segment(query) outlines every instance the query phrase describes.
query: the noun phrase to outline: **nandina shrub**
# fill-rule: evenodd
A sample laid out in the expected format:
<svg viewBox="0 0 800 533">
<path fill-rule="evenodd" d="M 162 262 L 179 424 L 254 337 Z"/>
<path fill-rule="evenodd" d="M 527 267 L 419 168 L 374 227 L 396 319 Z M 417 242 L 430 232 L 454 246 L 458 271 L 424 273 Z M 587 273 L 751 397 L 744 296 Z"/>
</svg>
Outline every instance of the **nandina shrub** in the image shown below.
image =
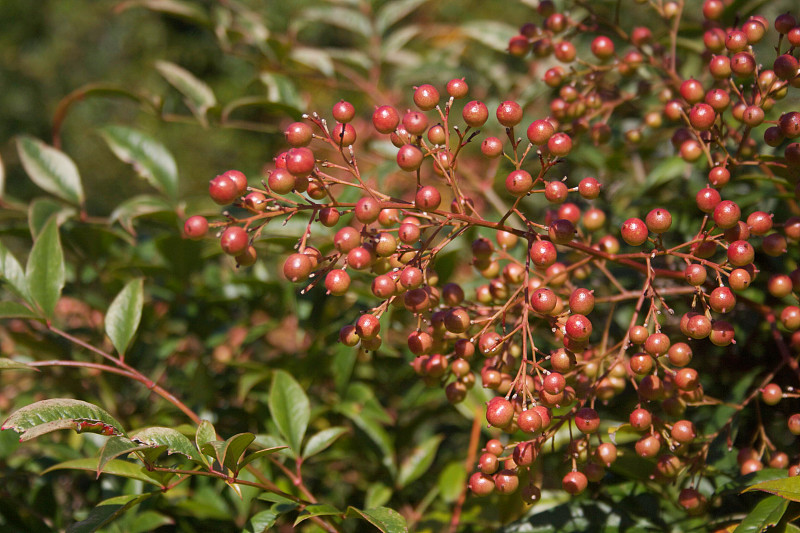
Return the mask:
<svg viewBox="0 0 800 533">
<path fill-rule="evenodd" d="M 758 15 L 718 0 L 698 6 L 672 2 L 638 6 L 653 23 L 629 27 L 612 5 L 586 6 L 567 11 L 539 1 L 536 22 L 523 25 L 509 41 L 508 52 L 538 68 L 547 89 L 540 100 L 481 97 L 481 79 L 419 80 L 400 102 L 380 101 L 366 109 L 344 99 L 286 124 L 286 150 L 275 154 L 259 180 L 232 169 L 210 177 L 209 199 L 228 207 L 216 217 L 187 213 L 183 233 L 233 258 L 230 270 L 260 269 L 276 249 L 272 234 L 291 241 L 271 270 L 307 300 L 338 307 L 348 322 L 339 329 L 335 358 L 380 373 L 380 358 L 393 357 L 409 364 L 384 367 L 391 376 L 416 394 L 446 400 L 471 419 L 470 437 L 447 442 L 463 462 L 449 463 L 424 499 L 403 489 L 425 475 L 450 428 L 443 425 L 419 440 L 398 471 L 382 420 L 381 391 L 361 388 L 335 409 L 341 419 L 305 440 L 311 414 L 302 367 L 272 372 L 269 396 L 256 399 L 274 419 L 260 438 L 233 424 L 227 440 L 165 386 L 155 383 L 124 357 L 143 314 L 143 283 L 130 280 L 109 306 L 104 327 L 112 346 L 96 347 L 53 323 L 66 275 L 57 218 L 39 219 L 25 270 L 5 251 L 4 278 L 15 297 L 5 312 L 26 335 L 42 330 L 85 348 L 111 364 L 77 362 L 73 366 L 115 373 L 142 383 L 187 415 L 195 426 L 182 430 L 151 426 L 133 433 L 98 406 L 73 400 L 44 400 L 14 412 L 3 425 L 29 438 L 59 428 L 108 436 L 92 469 L 134 477 L 120 458 L 133 454 L 161 491 L 200 475 L 255 489 L 275 505 L 250 517 L 253 529 L 281 515 L 314 520 L 324 529 L 351 528 L 346 516 L 362 517 L 383 531 L 401 531 L 407 521 L 425 527 L 478 528 L 509 521 L 508 530 L 554 526 L 563 509 L 574 514 L 573 530 L 593 530 L 632 522 L 645 529 L 682 531 L 734 525 L 753 508 L 746 521 L 759 527 L 795 518 L 787 508 L 800 466 L 792 447 L 800 428 L 795 388 L 800 377 L 797 228 L 800 164 L 792 96 L 800 85 L 791 33 L 798 25 L 793 13 Z M 378 448 L 394 489 L 364 474 L 369 504 L 357 507 L 350 496 L 312 493 L 306 462 L 352 428 Z M 18 147 L 25 168 L 37 184 L 67 201 L 83 204 L 83 191 L 59 151 L 24 137 Z M 106 134 L 117 154 L 135 143 L 118 129 Z M 68 366 L 65 361 L 7 361 L 7 368 Z M 760 500 L 737 493 L 755 483 L 776 495 Z M 685 34 L 703 41 L 704 56 L 678 45 Z M 422 512 L 439 491 L 446 518 Z M 541 501 L 570 497 L 561 509 L 540 511 Z M 398 419 L 417 416 L 399 401 L 392 408 Z M 191 466 L 178 467 L 161 452 L 185 455 Z M 292 485 L 272 481 L 275 472 Z M 254 441 L 263 449 L 245 454 Z"/>
</svg>

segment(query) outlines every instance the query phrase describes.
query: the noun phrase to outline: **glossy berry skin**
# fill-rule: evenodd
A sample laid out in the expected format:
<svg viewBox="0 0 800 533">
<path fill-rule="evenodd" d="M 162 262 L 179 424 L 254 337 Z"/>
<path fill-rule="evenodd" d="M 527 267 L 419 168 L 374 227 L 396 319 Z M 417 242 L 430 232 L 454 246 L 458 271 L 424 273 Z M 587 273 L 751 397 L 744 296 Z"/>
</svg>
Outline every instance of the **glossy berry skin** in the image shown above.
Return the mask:
<svg viewBox="0 0 800 533">
<path fill-rule="evenodd" d="M 705 103 L 698 103 L 694 105 L 689 114 L 689 119 L 692 126 L 699 131 L 707 131 L 713 126 L 716 119 L 716 114 L 713 108 L 709 105 Z"/>
<path fill-rule="evenodd" d="M 517 125 L 522 119 L 523 114 L 521 106 L 516 101 L 505 101 L 500 104 L 496 112 L 496 116 L 499 123 L 505 127 L 509 128 Z"/>
<path fill-rule="evenodd" d="M 246 230 L 239 226 L 230 226 L 222 234 L 220 238 L 220 244 L 222 249 L 226 254 L 234 256 L 239 255 L 247 249 L 249 238 Z"/>
<path fill-rule="evenodd" d="M 447 84 L 446 88 L 448 95 L 456 99 L 464 98 L 468 93 L 469 88 L 467 83 L 462 79 L 451 79 Z"/>
<path fill-rule="evenodd" d="M 554 264 L 557 258 L 557 252 L 554 245 L 548 241 L 535 241 L 531 247 L 529 253 L 531 260 L 537 268 L 546 268 Z"/>
<path fill-rule="evenodd" d="M 415 103 L 421 110 L 426 111 L 434 109 L 439 102 L 440 96 L 438 90 L 430 84 L 425 84 L 416 88 L 413 98 Z"/>
<path fill-rule="evenodd" d="M 639 246 L 643 244 L 647 241 L 648 231 L 646 224 L 641 219 L 635 218 L 630 218 L 623 223 L 621 230 L 621 236 L 625 242 L 632 246 Z"/>
<path fill-rule="evenodd" d="M 572 148 L 572 139 L 565 133 L 558 132 L 550 137 L 547 142 L 547 147 L 551 154 L 557 157 L 563 157 L 569 154 Z"/>
<path fill-rule="evenodd" d="M 325 282 L 325 288 L 333 295 L 342 295 L 346 293 L 350 285 L 350 276 L 345 270 L 339 269 L 333 269 L 326 275 Z"/>
<path fill-rule="evenodd" d="M 661 208 L 656 208 L 649 212 L 645 220 L 646 225 L 649 231 L 659 234 L 665 233 L 670 227 L 672 223 L 672 216 L 668 210 Z"/>
<path fill-rule="evenodd" d="M 588 478 L 581 472 L 569 472 L 562 480 L 562 488 L 571 495 L 577 495 L 583 492 L 588 487 Z"/>
<path fill-rule="evenodd" d="M 462 111 L 462 116 L 466 124 L 471 127 L 476 128 L 483 126 L 488 118 L 488 110 L 485 104 L 480 101 L 471 101 L 465 105 Z"/>
<path fill-rule="evenodd" d="M 506 190 L 513 196 L 518 197 L 525 196 L 531 189 L 533 185 L 533 178 L 530 173 L 524 170 L 515 170 L 508 174 L 505 181 Z"/>
<path fill-rule="evenodd" d="M 567 320 L 565 327 L 565 331 L 568 337 L 576 341 L 582 342 L 588 340 L 592 332 L 592 323 L 586 316 L 579 314 L 572 314 Z"/>
<path fill-rule="evenodd" d="M 333 129 L 331 133 L 331 137 L 336 145 L 343 147 L 350 146 L 354 144 L 357 136 L 356 131 L 352 125 L 345 123 L 338 123 Z"/>
<path fill-rule="evenodd" d="M 496 397 L 491 399 L 487 406 L 486 418 L 488 423 L 495 427 L 505 427 L 511 423 L 514 413 L 514 408 L 511 402 L 501 397 Z"/>
<path fill-rule="evenodd" d="M 579 409 L 575 416 L 575 425 L 582 433 L 587 434 L 595 433 L 599 429 L 600 421 L 598 414 L 594 409 L 588 407 L 584 407 Z"/>
<path fill-rule="evenodd" d="M 415 204 L 417 208 L 423 211 L 432 211 L 437 209 L 441 203 L 441 196 L 437 188 L 433 186 L 424 186 L 418 190 L 415 196 Z"/>
<path fill-rule="evenodd" d="M 473 494 L 479 497 L 485 497 L 493 493 L 495 489 L 495 483 L 493 478 L 489 475 L 480 472 L 476 472 L 471 475 L 469 479 L 468 486 Z"/>
<path fill-rule="evenodd" d="M 540 119 L 533 122 L 527 129 L 527 137 L 531 143 L 539 146 L 547 144 L 548 140 L 552 137 L 555 132 L 553 125 L 548 120 Z"/>
<path fill-rule="evenodd" d="M 332 115 L 335 120 L 340 123 L 348 123 L 354 118 L 355 114 L 355 109 L 353 105 L 349 102 L 342 100 L 335 104 L 332 109 Z"/>
<path fill-rule="evenodd" d="M 313 132 L 311 128 L 307 123 L 301 122 L 294 122 L 287 127 L 284 131 L 285 138 L 288 144 L 293 147 L 300 147 L 308 145 L 312 139 Z"/>
<path fill-rule="evenodd" d="M 289 149 L 286 158 L 286 168 L 293 176 L 307 176 L 314 169 L 315 163 L 314 155 L 312 151 L 305 147 Z"/>
<path fill-rule="evenodd" d="M 696 204 L 701 211 L 705 213 L 712 213 L 716 207 L 721 201 L 721 197 L 719 192 L 709 187 L 706 187 L 698 192 L 696 196 Z"/>
<path fill-rule="evenodd" d="M 396 109 L 388 105 L 384 105 L 377 108 L 373 114 L 372 121 L 375 128 L 379 133 L 386 134 L 394 132 L 400 122 L 400 116 Z"/>
<path fill-rule="evenodd" d="M 741 211 L 738 205 L 734 202 L 726 200 L 718 203 L 713 210 L 713 218 L 716 225 L 722 229 L 727 229 L 735 226 L 741 218 Z"/>
<path fill-rule="evenodd" d="M 753 262 L 755 255 L 755 251 L 752 245 L 748 242 L 744 240 L 737 240 L 730 244 L 727 251 L 727 257 L 730 264 L 739 267 L 744 266 Z"/>
<path fill-rule="evenodd" d="M 420 168 L 423 160 L 423 155 L 421 151 L 417 146 L 410 144 L 406 144 L 399 149 L 396 157 L 397 163 L 400 168 L 405 171 L 415 171 Z"/>
<path fill-rule="evenodd" d="M 223 205 L 227 205 L 231 203 L 239 196 L 237 184 L 228 176 L 224 175 L 220 175 L 209 181 L 209 195 L 216 204 Z"/>
<path fill-rule="evenodd" d="M 283 272 L 287 279 L 293 282 L 301 281 L 307 279 L 313 267 L 312 262 L 308 255 L 301 253 L 296 253 L 289 256 L 284 263 Z"/>
<path fill-rule="evenodd" d="M 195 215 L 186 219 L 184 226 L 184 235 L 190 239 L 195 240 L 202 239 L 207 233 L 209 225 L 207 219 L 204 217 L 199 215 Z"/>
</svg>

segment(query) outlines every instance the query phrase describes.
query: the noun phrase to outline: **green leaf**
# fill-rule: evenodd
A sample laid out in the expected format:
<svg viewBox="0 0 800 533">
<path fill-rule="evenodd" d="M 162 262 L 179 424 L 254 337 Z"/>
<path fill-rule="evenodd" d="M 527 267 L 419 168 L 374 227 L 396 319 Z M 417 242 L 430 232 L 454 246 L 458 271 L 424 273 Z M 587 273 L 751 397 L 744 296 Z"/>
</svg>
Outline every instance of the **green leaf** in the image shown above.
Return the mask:
<svg viewBox="0 0 800 533">
<path fill-rule="evenodd" d="M 155 66 L 159 73 L 174 87 L 185 96 L 185 102 L 192 112 L 203 126 L 207 126 L 206 114 L 209 109 L 214 107 L 217 103 L 214 93 L 209 86 L 197 78 L 189 71 L 173 63 L 165 61 L 157 61 Z"/>
<path fill-rule="evenodd" d="M 342 515 L 342 512 L 331 505 L 327 504 L 312 504 L 305 507 L 299 514 L 293 525 L 295 527 L 302 522 L 307 519 L 319 516 L 329 516 Z"/>
<path fill-rule="evenodd" d="M 178 182 L 177 166 L 172 155 L 163 144 L 145 133 L 129 128 L 121 126 L 108 126 L 100 130 L 101 135 L 115 155 L 124 162 L 132 165 L 137 173 L 153 186 L 173 199 L 177 196 Z"/>
<path fill-rule="evenodd" d="M 375 18 L 375 22 L 378 33 L 382 35 L 390 27 L 408 15 L 428 0 L 397 0 L 386 4 L 378 11 Z"/>
<path fill-rule="evenodd" d="M 5 358 L 0 358 L 0 371 L 7 370 L 27 370 L 40 371 L 36 368 L 21 362 L 15 361 L 11 359 Z"/>
<path fill-rule="evenodd" d="M 393 492 L 392 488 L 389 486 L 379 482 L 369 484 L 364 499 L 364 507 L 369 508 L 379 507 L 385 505 L 391 499 Z"/>
<path fill-rule="evenodd" d="M 42 189 L 71 203 L 79 205 L 83 203 L 85 199 L 79 172 L 75 164 L 67 155 L 35 138 L 28 136 L 20 136 L 17 140 L 17 147 L 21 162 L 27 174 Z"/>
<path fill-rule="evenodd" d="M 260 81 L 264 84 L 267 90 L 267 97 L 269 102 L 279 103 L 292 109 L 301 111 L 305 108 L 305 104 L 302 99 L 295 83 L 290 77 L 281 74 L 269 72 L 262 72 L 259 76 Z"/>
<path fill-rule="evenodd" d="M 5 180 L 6 176 L 5 171 L 5 167 L 1 156 L 0 159 L 0 198 L 2 198 L 4 193 L 5 187 Z"/>
<path fill-rule="evenodd" d="M 385 507 L 378 507 L 365 510 L 361 510 L 351 506 L 347 511 L 347 516 L 352 516 L 362 518 L 372 524 L 384 533 L 408 533 L 408 527 L 406 522 L 402 515 L 392 509 Z"/>
<path fill-rule="evenodd" d="M 0 318 L 22 318 L 33 319 L 40 318 L 40 315 L 21 304 L 10 301 L 0 301 Z"/>
<path fill-rule="evenodd" d="M 239 470 L 238 464 L 242 455 L 255 439 L 254 433 L 240 433 L 226 440 L 223 455 L 221 459 L 223 465 L 236 474 Z"/>
<path fill-rule="evenodd" d="M 128 0 L 118 5 L 115 9 L 119 12 L 136 7 L 142 7 L 153 11 L 160 12 L 186 19 L 201 25 L 209 25 L 207 13 L 197 6 L 189 2 L 181 0 Z"/>
<path fill-rule="evenodd" d="M 303 389 L 291 375 L 279 369 L 274 375 L 269 395 L 269 410 L 279 430 L 288 443 L 291 450 L 297 457 L 300 453 L 302 441 L 305 434 L 310 417 L 310 406 L 309 401 Z"/>
<path fill-rule="evenodd" d="M 143 305 L 143 280 L 140 278 L 129 281 L 111 303 L 105 317 L 105 330 L 119 354 L 124 355 L 140 323 Z"/>
<path fill-rule="evenodd" d="M 346 427 L 332 427 L 319 432 L 310 437 L 306 443 L 302 456 L 305 459 L 317 454 L 327 448 L 341 436 L 348 431 Z"/>
<path fill-rule="evenodd" d="M 216 432 L 214 427 L 208 420 L 202 420 L 196 431 L 195 442 L 197 449 L 201 451 L 201 459 L 206 466 L 210 466 L 209 462 L 203 452 L 204 447 L 211 442 L 216 441 Z"/>
<path fill-rule="evenodd" d="M 252 516 L 248 521 L 243 531 L 246 533 L 266 533 L 274 525 L 276 520 L 280 513 L 271 509 L 269 510 L 261 511 Z"/>
<path fill-rule="evenodd" d="M 157 472 L 149 472 L 141 465 L 123 460 L 115 459 L 108 462 L 103 469 L 103 473 L 114 475 L 143 482 L 152 484 L 163 489 L 165 487 L 161 480 L 165 477 Z M 84 458 L 67 461 L 52 466 L 41 472 L 44 474 L 57 470 L 79 470 L 96 473 L 99 462 L 99 458 Z"/>
<path fill-rule="evenodd" d="M 50 198 L 39 198 L 30 203 L 28 214 L 28 221 L 31 234 L 34 240 L 38 237 L 51 217 L 56 216 L 57 226 L 61 226 L 67 219 L 74 217 L 77 213 L 75 209 L 66 207 L 61 203 Z"/>
<path fill-rule="evenodd" d="M 97 469 L 97 478 L 101 474 L 105 465 L 110 461 L 123 455 L 127 455 L 132 452 L 140 451 L 151 447 L 148 445 L 138 445 L 126 437 L 118 436 L 113 436 L 109 438 L 101 449 Z"/>
<path fill-rule="evenodd" d="M 327 77 L 333 77 L 335 74 L 335 66 L 332 61 L 330 55 L 324 51 L 318 48 L 304 47 L 298 46 L 292 48 L 290 55 L 291 59 L 318 71 Z"/>
<path fill-rule="evenodd" d="M 461 25 L 460 29 L 466 37 L 473 39 L 496 51 L 504 53 L 508 50 L 508 43 L 511 37 L 518 33 L 518 29 L 513 25 L 503 22 L 487 20 L 480 20 L 482 21 L 468 22 Z"/>
<path fill-rule="evenodd" d="M 382 463 L 394 477 L 397 472 L 394 456 L 394 447 L 391 438 L 387 432 L 376 420 L 361 413 L 358 407 L 350 403 L 339 405 L 339 411 L 353 421 L 378 447 L 381 453 Z"/>
<path fill-rule="evenodd" d="M 273 454 L 280 451 L 289 448 L 286 446 L 275 446 L 277 447 L 266 448 L 252 453 L 247 455 L 239 462 L 238 467 L 238 471 L 241 471 L 245 466 L 258 459 L 265 456 Z"/>
<path fill-rule="evenodd" d="M 14 256 L 5 246 L 0 243 L 0 277 L 6 280 L 13 290 L 21 297 L 30 303 L 33 303 L 29 290 L 25 274 L 20 264 Z"/>
<path fill-rule="evenodd" d="M 771 496 L 761 500 L 749 513 L 735 529 L 733 533 L 760 533 L 777 524 L 783 516 L 788 506 L 789 501 L 783 498 L 776 496 Z"/>
<path fill-rule="evenodd" d="M 443 438 L 441 435 L 435 435 L 430 437 L 414 449 L 410 455 L 404 459 L 400 466 L 398 476 L 396 481 L 398 488 L 403 488 L 424 474 L 432 464 L 439 446 Z"/>
<path fill-rule="evenodd" d="M 453 461 L 446 466 L 439 477 L 438 482 L 439 491 L 444 501 L 448 503 L 455 502 L 460 495 L 465 485 L 467 478 L 467 473 L 462 462 L 458 461 Z"/>
<path fill-rule="evenodd" d="M 744 490 L 743 492 L 758 490 L 764 491 L 789 500 L 800 502 L 800 478 L 796 477 L 786 477 L 784 478 L 764 481 L 751 486 Z"/>
<path fill-rule="evenodd" d="M 139 217 L 157 213 L 173 211 L 173 207 L 161 197 L 149 195 L 140 195 L 129 199 L 118 205 L 111 214 L 109 218 L 112 223 L 118 221 L 123 228 L 130 233 L 135 235 L 133 224 L 134 219 Z"/>
<path fill-rule="evenodd" d="M 47 317 L 52 317 L 56 305 L 65 283 L 65 271 L 64 258 L 59 235 L 59 230 L 55 219 L 51 218 L 36 240 L 29 256 L 26 268 L 26 275 L 28 291 Z"/>
<path fill-rule="evenodd" d="M 67 533 L 91 533 L 110 523 L 119 517 L 128 510 L 153 496 L 158 493 L 154 492 L 139 495 L 131 494 L 118 496 L 102 501 L 94 508 L 90 512 L 87 518 L 80 522 L 73 524 L 67 528 Z"/>
<path fill-rule="evenodd" d="M 202 460 L 199 455 L 192 442 L 184 435 L 173 428 L 153 426 L 132 432 L 130 437 L 133 441 L 138 442 L 151 447 L 161 446 L 165 446 L 168 454 L 179 453 L 192 460 L 202 464 Z"/>
<path fill-rule="evenodd" d="M 26 406 L 16 411 L 3 422 L 1 429 L 12 429 L 21 435 L 20 441 L 25 441 L 47 432 L 59 429 L 71 428 L 81 431 L 110 428 L 114 433 L 125 435 L 124 430 L 119 422 L 103 409 L 87 402 L 71 399 L 47 399 Z M 99 424 L 103 427 L 94 428 L 91 424 Z M 57 423 L 67 423 L 67 426 L 58 426 Z M 88 426 L 80 427 L 81 422 L 88 424 Z"/>
<path fill-rule="evenodd" d="M 357 9 L 335 6 L 306 8 L 301 12 L 301 16 L 296 19 L 294 25 L 297 30 L 313 22 L 317 22 L 341 27 L 350 32 L 355 32 L 365 37 L 369 37 L 372 33 L 371 23 L 367 17 Z"/>
</svg>

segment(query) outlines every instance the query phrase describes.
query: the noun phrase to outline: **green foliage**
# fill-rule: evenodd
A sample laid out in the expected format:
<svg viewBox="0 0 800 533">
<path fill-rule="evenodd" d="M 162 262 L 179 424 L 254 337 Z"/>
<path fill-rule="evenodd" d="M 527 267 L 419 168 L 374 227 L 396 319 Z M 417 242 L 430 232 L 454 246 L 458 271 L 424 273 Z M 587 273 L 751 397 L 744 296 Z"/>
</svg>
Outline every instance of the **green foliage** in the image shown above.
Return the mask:
<svg viewBox="0 0 800 533">
<path fill-rule="evenodd" d="M 653 462 L 625 452 L 591 493 L 571 500 L 559 489 L 573 427 L 564 424 L 533 474 L 543 487 L 541 502 L 531 508 L 515 498 L 466 496 L 467 457 L 495 434 L 484 427 L 483 406 L 492 394 L 478 386 L 455 408 L 438 388 L 426 388 L 410 368 L 404 343 L 413 319 L 387 308 L 386 343 L 377 354 L 337 344 L 338 330 L 375 303 L 367 287 L 355 287 L 344 297 L 327 296 L 320 287 L 300 292 L 279 276 L 282 261 L 308 226 L 305 215 L 260 227 L 255 244 L 260 260 L 250 269 L 240 268 L 210 240 L 191 242 L 179 233 L 188 214 L 219 215 L 220 209 L 207 198 L 207 180 L 229 168 L 241 168 L 255 188 L 284 142 L 284 125 L 318 111 L 323 117 L 340 98 L 354 103 L 360 128 L 377 103 L 409 108 L 411 86 L 465 77 L 490 109 L 513 97 L 533 116 L 547 116 L 550 90 L 538 81 L 548 66 L 508 55 L 508 43 L 522 22 L 538 17 L 527 2 L 498 6 L 490 2 L 406 0 L 264 2 L 260 1 L 197 2 L 162 0 L 28 2 L 16 0 L 0 4 L 0 46 L 19 51 L 19 65 L 0 56 L 0 129 L 6 142 L 0 148 L 0 393 L 0 467 L 4 481 L 0 506 L 2 531 L 268 531 L 282 527 L 306 531 L 442 531 L 454 521 L 462 531 L 700 531 L 720 525 L 744 532 L 796 528 L 798 479 L 772 469 L 742 477 L 729 449 L 740 433 L 762 423 L 751 413 L 738 411 L 777 358 L 763 343 L 773 332 L 749 316 L 741 319 L 753 373 L 743 378 L 732 364 L 703 380 L 708 393 L 726 397 L 725 405 L 695 405 L 698 423 L 715 434 L 698 487 L 716 504 L 700 517 L 689 516 L 675 503 L 694 471 L 682 470 L 680 486 L 652 481 Z M 666 148 L 670 136 L 654 128 L 634 150 L 624 137 L 632 127 L 646 131 L 631 107 L 622 107 L 608 146 L 582 145 L 556 168 L 560 174 L 604 176 L 610 228 L 658 203 L 677 205 L 673 223 L 683 235 L 693 229 L 686 198 L 705 177 Z M 511 164 L 500 158 L 486 167 L 464 165 L 464 179 L 480 186 L 480 200 L 501 214 L 509 206 L 502 182 Z M 438 256 L 437 273 L 473 292 L 483 283 L 470 278 L 468 241 L 485 233 L 473 227 Z M 764 184 L 739 204 L 779 210 L 796 176 L 754 173 L 740 180 Z M 384 139 L 364 134 L 356 148 L 367 155 L 362 178 L 371 184 L 393 173 L 394 148 Z M 636 93 L 642 108 L 661 109 L 653 78 L 642 68 L 644 91 L 622 77 L 619 86 Z M 690 32 L 676 41 L 683 53 L 702 45 L 701 16 L 686 2 Z M 638 438 L 629 425 L 604 419 L 601 439 L 623 445 Z M 336 253 L 331 242 L 335 230 L 316 226 L 310 237 L 324 255 Z M 607 322 L 609 331 L 625 330 L 632 317 L 623 308 Z M 590 6 L 601 19 L 613 19 L 618 2 L 603 1 Z M 614 397 L 605 407 L 626 416 L 633 406 Z M 632 273 L 609 263 L 612 278 L 627 285 Z M 521 210 L 528 214 L 547 210 L 545 202 L 533 197 Z M 653 22 L 632 6 L 627 26 Z M 575 3 L 573 17 L 590 17 L 587 5 Z M 344 204 L 358 199 L 357 189 L 337 197 Z M 669 26 L 661 25 L 656 38 L 668 44 Z M 763 304 L 764 294 L 747 292 L 742 297 Z M 502 137 L 505 129 L 486 124 L 488 133 Z M 577 47 L 588 50 L 589 42 L 574 33 Z M 790 449 L 788 437 L 769 445 Z M 756 9 L 736 3 L 743 16 Z"/>
</svg>

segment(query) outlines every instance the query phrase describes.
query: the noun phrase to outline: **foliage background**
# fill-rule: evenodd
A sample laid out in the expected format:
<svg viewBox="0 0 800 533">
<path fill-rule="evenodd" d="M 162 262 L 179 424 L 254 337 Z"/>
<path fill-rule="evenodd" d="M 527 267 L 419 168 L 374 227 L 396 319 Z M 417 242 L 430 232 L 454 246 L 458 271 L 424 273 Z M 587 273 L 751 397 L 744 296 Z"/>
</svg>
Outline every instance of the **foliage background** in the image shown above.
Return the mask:
<svg viewBox="0 0 800 533">
<path fill-rule="evenodd" d="M 349 30 L 350 18 L 328 18 L 332 25 L 309 20 L 315 9 L 333 7 L 376 11 L 392 2 L 254 1 L 192 2 L 217 23 L 226 17 L 263 24 L 269 36 L 266 48 L 248 43 L 248 32 L 228 30 L 222 43 L 213 27 L 108 0 L 6 0 L 0 4 L 0 155 L 6 167 L 4 204 L 0 219 L 0 239 L 21 259 L 27 255 L 31 242 L 27 205 L 43 194 L 26 176 L 17 159 L 14 137 L 22 132 L 52 142 L 54 116 L 63 97 L 90 82 L 102 82 L 162 98 L 166 122 L 147 107 L 121 98 L 89 98 L 72 106 L 61 129 L 62 149 L 77 161 L 88 197 L 89 223 L 69 217 L 61 228 L 68 264 L 68 281 L 56 321 L 89 343 L 110 348 L 101 324 L 103 311 L 129 278 L 145 277 L 146 304 L 138 336 L 128 356 L 133 366 L 165 385 L 227 436 L 247 430 L 259 434 L 266 445 L 276 432 L 267 407 L 270 380 L 275 368 L 289 371 L 309 393 L 313 410 L 310 432 L 340 425 L 348 431 L 332 448 L 304 465 L 305 482 L 319 498 L 338 507 L 387 505 L 404 513 L 416 530 L 440 530 L 459 494 L 472 417 L 470 407 L 451 408 L 438 388 L 426 388 L 412 374 L 403 351 L 402 326 L 387 333 L 386 347 L 376 357 L 335 344 L 336 333 L 370 301 L 366 291 L 343 298 L 327 297 L 318 290 L 303 296 L 275 274 L 305 223 L 275 229 L 259 244 L 260 264 L 238 272 L 213 242 L 189 242 L 180 237 L 183 214 L 220 212 L 206 197 L 207 179 L 229 168 L 238 168 L 254 178 L 284 144 L 281 130 L 300 111 L 327 112 L 340 97 L 353 102 L 361 116 L 368 117 L 380 94 L 389 102 L 407 106 L 412 86 L 425 82 L 441 85 L 452 77 L 465 77 L 491 110 L 499 100 L 514 97 L 527 104 L 528 116 L 545 116 L 542 66 L 507 56 L 503 49 L 521 22 L 534 19 L 533 2 L 501 3 L 453 0 L 424 2 L 393 29 L 410 29 L 406 44 L 366 70 L 341 62 L 373 83 L 371 95 L 357 89 L 347 71 L 322 72 L 291 57 L 298 48 L 368 53 L 373 43 Z M 13 431 L 0 432 L 0 526 L 6 531 L 48 531 L 69 526 L 105 497 L 142 489 L 135 482 L 62 470 L 40 474 L 58 462 L 94 454 L 104 439 L 62 432 L 20 447 Z M 130 428 L 152 425 L 179 426 L 188 420 L 138 384 L 119 377 L 80 370 L 50 368 L 41 373 L 0 373 L 0 417 L 43 397 L 73 397 L 104 405 Z M 243 500 L 222 484 L 199 477 L 144 505 L 109 527 L 108 531 L 241 531 L 255 511 L 268 507 L 245 489 Z M 106 219 L 124 200 L 153 190 L 108 150 L 97 129 L 119 123 L 152 134 L 174 153 L 180 176 L 180 202 L 174 210 L 140 217 L 132 234 Z M 212 87 L 220 106 L 246 95 L 265 96 L 261 73 L 286 75 L 291 85 L 279 104 L 243 109 L 238 116 L 261 131 L 220 126 L 220 108 L 210 111 L 212 127 L 197 125 L 178 94 L 153 67 L 156 60 L 167 60 L 182 66 Z M 654 529 L 689 527 L 668 517 L 677 510 L 635 486 L 611 487 L 585 508 L 630 523 L 650 522 Z M 5 320 L 0 327 L 2 355 L 26 358 L 92 360 L 92 356 L 25 322 Z M 521 503 L 498 499 L 466 503 L 464 529 L 479 530 L 522 515 Z M 630 194 L 615 197 L 609 210 L 622 219 L 642 190 L 662 198 L 683 193 L 667 187 L 661 183 L 637 183 Z M 442 261 L 441 274 L 458 278 L 467 255 L 456 250 Z M 558 509 L 540 519 L 565 529 L 574 518 Z M 404 464 L 420 464 L 419 476 L 401 481 L 393 473 Z M 588 151 L 575 172 L 591 169 L 602 153 Z M 545 491 L 549 506 L 567 499 L 556 491 Z M 618 152 L 604 163 L 612 174 L 623 156 Z M 775 14 L 790 3 L 770 2 L 764 14 Z M 419 449 L 432 464 L 412 463 Z M 274 479 L 282 479 L 276 467 L 263 463 Z M 699 22 L 687 39 L 701 35 Z M 633 20 L 648 14 L 631 9 Z M 663 172 L 682 174 L 683 167 Z"/>
</svg>

